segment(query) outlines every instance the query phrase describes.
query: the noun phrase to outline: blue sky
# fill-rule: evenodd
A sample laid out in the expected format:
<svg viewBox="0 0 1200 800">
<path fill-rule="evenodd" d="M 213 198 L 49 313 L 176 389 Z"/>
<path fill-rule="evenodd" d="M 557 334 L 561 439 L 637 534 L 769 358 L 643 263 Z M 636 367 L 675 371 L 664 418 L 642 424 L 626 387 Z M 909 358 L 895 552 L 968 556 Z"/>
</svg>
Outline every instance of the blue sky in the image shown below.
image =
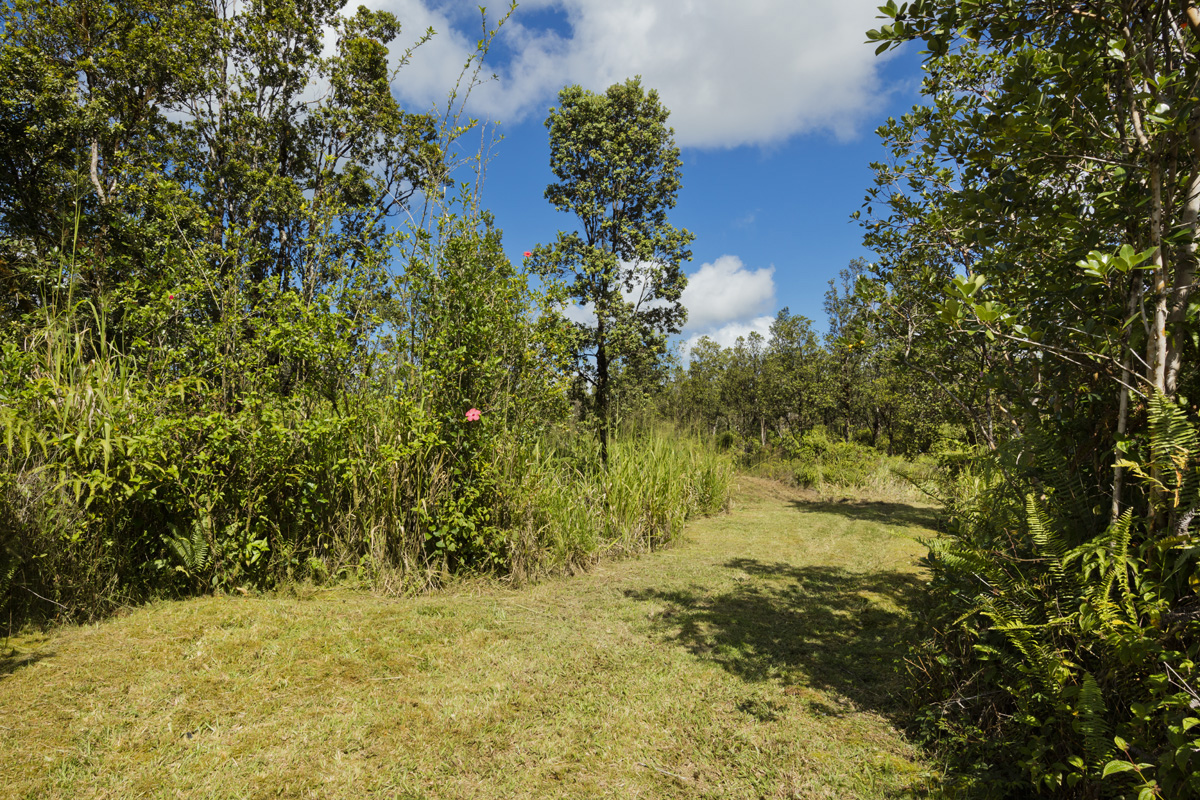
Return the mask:
<svg viewBox="0 0 1200 800">
<path fill-rule="evenodd" d="M 851 218 L 871 181 L 870 163 L 886 156 L 873 130 L 890 115 L 900 115 L 919 99 L 920 59 L 914 50 L 876 58 L 864 32 L 877 25 L 875 0 L 530 0 L 519 5 L 488 55 L 487 70 L 499 76 L 473 93 L 468 110 L 473 115 L 497 121 L 503 140 L 495 147 L 484 181 L 483 199 L 504 232 L 505 249 L 515 262 L 533 245 L 551 241 L 559 229 L 574 229 L 574 218 L 553 209 L 542 196 L 551 179 L 545 118 L 559 88 L 573 82 L 596 91 L 637 74 L 661 95 L 683 154 L 682 186 L 671 222 L 696 234 L 687 300 L 691 317 L 683 338 L 711 335 L 726 345 L 753 328 L 765 332 L 766 321 L 784 306 L 813 320 L 824 331 L 823 295 L 830 280 L 855 257 L 871 257 L 861 246 L 861 229 Z M 367 5 L 395 12 L 405 26 L 404 43 L 431 25 L 439 35 L 417 51 L 393 88 L 411 108 L 443 100 L 480 32 L 478 4 L 456 0 L 373 0 Z"/>
</svg>

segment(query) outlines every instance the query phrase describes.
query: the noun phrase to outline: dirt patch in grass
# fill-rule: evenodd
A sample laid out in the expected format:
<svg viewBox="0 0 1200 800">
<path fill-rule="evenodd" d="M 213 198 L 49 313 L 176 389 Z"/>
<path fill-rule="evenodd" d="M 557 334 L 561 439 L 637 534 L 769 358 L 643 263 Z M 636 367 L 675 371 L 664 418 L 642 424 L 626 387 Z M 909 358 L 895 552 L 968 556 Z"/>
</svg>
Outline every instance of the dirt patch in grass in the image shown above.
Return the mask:
<svg viewBox="0 0 1200 800">
<path fill-rule="evenodd" d="M 856 514 L 779 484 L 742 478 L 732 513 L 692 524 L 681 546 L 519 590 L 475 582 L 422 598 L 390 599 L 352 590 L 304 591 L 265 597 L 218 597 L 150 606 L 95 626 L 63 629 L 35 639 L 16 639 L 0 655 L 0 795 L 18 797 L 246 797 L 537 798 L 551 797 L 886 798 L 918 792 L 930 770 L 895 727 L 901 644 L 910 620 L 906 610 L 923 577 L 916 566 L 925 516 L 879 508 Z"/>
</svg>

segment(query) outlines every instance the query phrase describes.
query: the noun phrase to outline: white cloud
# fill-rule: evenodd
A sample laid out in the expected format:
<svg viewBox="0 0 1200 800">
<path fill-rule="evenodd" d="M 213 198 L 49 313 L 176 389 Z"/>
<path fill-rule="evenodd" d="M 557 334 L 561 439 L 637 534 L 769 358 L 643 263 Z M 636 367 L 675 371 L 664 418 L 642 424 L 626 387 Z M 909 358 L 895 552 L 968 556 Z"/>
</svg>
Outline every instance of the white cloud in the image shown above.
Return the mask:
<svg viewBox="0 0 1200 800">
<path fill-rule="evenodd" d="M 562 307 L 562 315 L 570 321 L 593 327 L 596 323 L 596 317 L 593 308 L 589 305 L 580 305 L 576 303 L 570 303 Z"/>
<path fill-rule="evenodd" d="M 739 337 L 748 337 L 752 331 L 768 338 L 773 317 L 763 313 L 773 311 L 775 303 L 774 267 L 751 270 L 735 255 L 723 255 L 711 263 L 704 264 L 690 278 L 682 299 L 689 312 L 682 349 L 685 360 L 691 349 L 702 336 L 706 336 L 724 347 L 733 347 Z"/>
<path fill-rule="evenodd" d="M 683 294 L 682 303 L 689 310 L 687 328 L 691 331 L 712 329 L 735 320 L 743 320 L 771 309 L 775 301 L 775 289 L 773 280 L 774 266 L 752 270 L 746 268 L 741 259 L 733 255 L 723 255 L 711 263 L 703 264 L 697 272 L 689 276 L 688 285 Z"/>
<path fill-rule="evenodd" d="M 471 112 L 510 123 L 531 115 L 543 118 L 563 84 L 578 83 L 594 92 L 639 73 L 645 85 L 657 89 L 669 110 L 679 145 L 709 147 L 770 144 L 803 132 L 822 131 L 848 138 L 883 91 L 876 72 L 881 61 L 865 41 L 865 30 L 877 26 L 877 0 L 526 0 L 501 32 L 502 45 L 513 55 L 498 71 L 500 79 L 475 90 Z M 463 32 L 452 27 L 476 7 L 474 0 L 449 0 L 431 8 L 431 0 L 366 0 L 370 6 L 395 12 L 406 29 L 400 51 L 430 25 L 440 34 L 418 51 L 396 80 L 395 89 L 402 98 L 420 107 L 442 102 L 481 32 L 475 22 Z M 522 24 L 522 11 L 548 8 L 564 12 L 572 30 L 568 37 Z"/>
<path fill-rule="evenodd" d="M 765 339 L 769 338 L 769 331 L 774 318 L 770 316 L 760 316 L 746 322 L 733 322 L 712 330 L 694 334 L 686 339 L 683 346 L 685 356 L 704 335 L 708 337 L 724 348 L 733 347 L 739 337 L 748 337 L 751 332 L 757 332 Z"/>
</svg>

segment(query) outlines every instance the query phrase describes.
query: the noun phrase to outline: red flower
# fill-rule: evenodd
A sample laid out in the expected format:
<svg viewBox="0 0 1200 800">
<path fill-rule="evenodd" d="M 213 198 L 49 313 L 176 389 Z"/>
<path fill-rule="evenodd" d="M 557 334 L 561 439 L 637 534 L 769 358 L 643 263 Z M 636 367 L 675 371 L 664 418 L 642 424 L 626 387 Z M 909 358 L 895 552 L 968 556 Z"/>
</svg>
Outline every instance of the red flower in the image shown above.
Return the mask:
<svg viewBox="0 0 1200 800">
<path fill-rule="evenodd" d="M 481 411 L 476 408 L 472 408 L 467 411 L 465 416 L 467 421 L 474 422 L 478 421 L 481 417 Z"/>
<path fill-rule="evenodd" d="M 532 255 L 531 251 L 524 251 L 524 257 L 527 258 L 531 257 Z"/>
</svg>

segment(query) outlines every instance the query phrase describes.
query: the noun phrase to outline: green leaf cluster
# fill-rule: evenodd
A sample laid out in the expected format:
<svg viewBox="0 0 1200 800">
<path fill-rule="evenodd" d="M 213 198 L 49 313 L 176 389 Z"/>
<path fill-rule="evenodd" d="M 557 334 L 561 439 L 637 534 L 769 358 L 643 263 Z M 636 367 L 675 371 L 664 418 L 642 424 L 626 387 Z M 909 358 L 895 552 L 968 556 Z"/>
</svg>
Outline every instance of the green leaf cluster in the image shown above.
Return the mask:
<svg viewBox="0 0 1200 800">
<path fill-rule="evenodd" d="M 665 351 L 665 335 L 680 332 L 687 313 L 679 301 L 687 282 L 681 266 L 692 257 L 688 246 L 694 235 L 671 226 L 666 215 L 674 207 L 680 184 L 681 160 L 667 121 L 669 113 L 654 90 L 645 90 L 638 77 L 610 87 L 601 95 L 570 85 L 559 92 L 559 107 L 552 108 L 546 121 L 550 142 L 550 165 L 557 181 L 546 187 L 546 198 L 558 209 L 575 215 L 580 230 L 559 233 L 554 244 L 537 246 L 531 258 L 531 269 L 549 283 L 554 297 L 562 303 L 573 302 L 595 320 L 575 323 L 571 350 L 582 386 L 577 395 L 592 411 L 600 437 L 602 459 L 607 463 L 607 446 L 612 420 L 613 375 L 623 367 L 643 374 Z"/>
</svg>

